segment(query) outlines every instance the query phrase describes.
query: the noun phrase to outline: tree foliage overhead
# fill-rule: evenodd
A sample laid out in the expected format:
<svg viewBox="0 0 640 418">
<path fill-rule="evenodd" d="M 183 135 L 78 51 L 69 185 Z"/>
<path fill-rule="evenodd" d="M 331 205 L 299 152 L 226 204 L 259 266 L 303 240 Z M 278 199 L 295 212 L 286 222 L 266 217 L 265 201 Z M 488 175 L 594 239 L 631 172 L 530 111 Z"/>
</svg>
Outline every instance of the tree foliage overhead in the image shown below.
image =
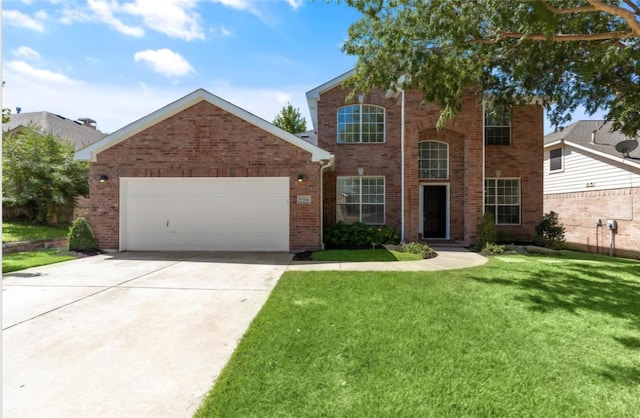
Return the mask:
<svg viewBox="0 0 640 418">
<path fill-rule="evenodd" d="M 2 179 L 3 199 L 3 206 L 16 206 L 29 209 L 35 221 L 42 222 L 55 218 L 61 207 L 73 203 L 77 195 L 88 196 L 89 191 L 88 182 L 88 166 L 85 162 L 74 161 L 73 157 L 74 151 L 72 146 L 61 139 L 50 134 L 42 135 L 35 127 L 29 127 L 3 139 L 3 175 Z"/>
<path fill-rule="evenodd" d="M 289 102 L 287 106 L 283 107 L 278 115 L 274 118 L 273 125 L 274 125 L 288 132 L 293 133 L 299 133 L 307 131 L 306 124 L 306 120 L 301 114 L 298 108 L 294 108 Z"/>
<path fill-rule="evenodd" d="M 440 125 L 459 111 L 464 92 L 474 88 L 482 96 L 490 96 L 500 104 L 509 105 L 532 101 L 532 97 L 537 97 L 547 110 L 552 123 L 558 127 L 570 120 L 570 112 L 583 105 L 589 115 L 602 109 L 615 128 L 630 136 L 636 136 L 640 131 L 640 2 L 635 0 L 345 0 L 347 4 L 359 10 L 364 16 L 351 26 L 343 50 L 349 54 L 358 56 L 353 91 L 393 87 L 403 75 L 404 87 L 416 87 L 423 92 L 426 100 L 442 104 Z"/>
</svg>

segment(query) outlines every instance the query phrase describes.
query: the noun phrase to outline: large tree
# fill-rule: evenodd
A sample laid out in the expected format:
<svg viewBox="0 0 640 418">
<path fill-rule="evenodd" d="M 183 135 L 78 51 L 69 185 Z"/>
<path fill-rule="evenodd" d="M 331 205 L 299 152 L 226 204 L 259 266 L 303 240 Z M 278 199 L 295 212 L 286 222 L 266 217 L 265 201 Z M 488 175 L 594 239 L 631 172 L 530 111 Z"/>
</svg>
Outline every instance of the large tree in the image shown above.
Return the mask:
<svg viewBox="0 0 640 418">
<path fill-rule="evenodd" d="M 288 132 L 293 133 L 300 133 L 306 131 L 306 120 L 301 114 L 298 108 L 294 108 L 289 102 L 287 106 L 283 107 L 280 112 L 275 118 L 273 122 L 274 125 Z"/>
<path fill-rule="evenodd" d="M 74 161 L 73 156 L 74 152 L 73 147 L 61 139 L 49 134 L 42 135 L 36 128 L 30 127 L 3 138 L 3 175 L 2 179 L 3 203 L 5 207 L 17 206 L 27 210 L 35 221 L 44 222 L 49 220 L 55 223 L 58 212 L 63 206 L 73 204 L 75 198 L 80 195 L 88 196 L 88 168 L 85 162 Z"/>
<path fill-rule="evenodd" d="M 364 16 L 350 27 L 343 51 L 358 56 L 353 92 L 374 87 L 390 88 L 402 80 L 403 87 L 417 87 L 423 92 L 426 100 L 440 103 L 442 107 L 440 126 L 459 110 L 464 92 L 474 88 L 482 98 L 490 96 L 500 104 L 509 105 L 538 100 L 544 105 L 553 124 L 559 126 L 570 120 L 570 113 L 583 105 L 589 115 L 601 109 L 618 130 L 629 136 L 637 136 L 640 130 L 640 4 L 636 0 L 344 0 Z"/>
</svg>

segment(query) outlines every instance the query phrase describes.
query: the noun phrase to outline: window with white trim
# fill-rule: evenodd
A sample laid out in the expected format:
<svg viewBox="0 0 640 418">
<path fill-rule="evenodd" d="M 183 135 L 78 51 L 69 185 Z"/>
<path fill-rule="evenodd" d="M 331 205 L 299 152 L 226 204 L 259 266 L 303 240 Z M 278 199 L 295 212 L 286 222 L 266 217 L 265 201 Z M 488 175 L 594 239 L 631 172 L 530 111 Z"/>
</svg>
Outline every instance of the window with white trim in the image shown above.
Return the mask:
<svg viewBox="0 0 640 418">
<path fill-rule="evenodd" d="M 562 148 L 557 148 L 549 151 L 549 171 L 561 171 L 563 168 L 563 155 Z"/>
<path fill-rule="evenodd" d="M 488 105 L 485 108 L 484 122 L 485 138 L 485 145 L 511 145 L 511 113 L 508 108 Z"/>
<path fill-rule="evenodd" d="M 342 221 L 349 224 L 356 222 L 362 222 L 366 224 L 379 225 L 383 225 L 385 221 L 385 177 L 338 176 L 337 181 L 337 198 L 336 221 Z"/>
<path fill-rule="evenodd" d="M 337 126 L 337 143 L 383 143 L 385 140 L 385 109 L 379 106 L 362 104 L 344 106 L 338 109 L 337 114 L 338 121 Z"/>
<path fill-rule="evenodd" d="M 521 179 L 486 178 L 485 181 L 485 212 L 492 212 L 495 216 L 495 223 L 501 225 L 517 225 L 521 223 L 520 217 L 521 209 Z"/>
<path fill-rule="evenodd" d="M 448 144 L 437 141 L 423 141 L 418 144 L 419 179 L 448 179 Z"/>
</svg>

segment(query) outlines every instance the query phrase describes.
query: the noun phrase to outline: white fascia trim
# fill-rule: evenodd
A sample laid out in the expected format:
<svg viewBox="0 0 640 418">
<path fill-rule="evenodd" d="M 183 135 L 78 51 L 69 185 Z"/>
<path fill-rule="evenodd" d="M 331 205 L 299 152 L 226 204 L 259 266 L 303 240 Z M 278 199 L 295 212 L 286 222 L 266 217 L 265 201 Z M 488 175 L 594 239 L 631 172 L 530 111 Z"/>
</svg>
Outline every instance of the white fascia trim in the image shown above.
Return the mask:
<svg viewBox="0 0 640 418">
<path fill-rule="evenodd" d="M 555 146 L 561 145 L 564 143 L 564 139 L 560 139 L 546 144 L 544 144 L 544 148 L 557 147 Z"/>
<path fill-rule="evenodd" d="M 599 156 L 624 165 L 628 165 L 633 167 L 640 168 L 640 163 L 634 161 L 627 158 L 613 156 L 609 154 L 600 151 L 594 150 L 584 146 L 565 140 L 564 143 L 577 149 Z"/>
<path fill-rule="evenodd" d="M 324 92 L 329 90 L 343 83 L 347 79 L 355 75 L 356 71 L 357 70 L 353 69 L 311 90 L 306 93 L 307 101 L 314 129 L 317 131 L 317 126 L 318 112 L 317 104 L 320 99 L 320 95 Z"/>
<path fill-rule="evenodd" d="M 162 121 L 203 100 L 208 102 L 262 129 L 267 132 L 312 154 L 311 161 L 319 161 L 331 159 L 330 153 L 292 134 L 281 129 L 243 109 L 238 107 L 203 89 L 198 89 L 184 97 L 124 127 L 96 142 L 76 152 L 74 158 L 78 160 L 95 162 L 99 153 L 121 142 L 151 126 Z"/>
</svg>

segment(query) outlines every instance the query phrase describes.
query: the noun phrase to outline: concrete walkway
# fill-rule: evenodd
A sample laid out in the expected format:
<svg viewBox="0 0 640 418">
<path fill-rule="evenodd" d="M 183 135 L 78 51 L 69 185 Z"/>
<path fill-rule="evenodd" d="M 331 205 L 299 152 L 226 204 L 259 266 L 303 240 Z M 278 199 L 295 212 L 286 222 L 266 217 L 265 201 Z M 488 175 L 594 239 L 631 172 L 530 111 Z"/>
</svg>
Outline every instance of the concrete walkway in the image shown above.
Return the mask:
<svg viewBox="0 0 640 418">
<path fill-rule="evenodd" d="M 434 247 L 434 250 L 438 253 L 437 257 L 429 259 L 416 261 L 392 262 L 333 262 L 295 261 L 286 269 L 289 271 L 327 271 L 331 270 L 348 271 L 431 271 L 466 268 L 479 266 L 486 263 L 488 259 L 480 254 L 469 251 L 463 248 L 451 247 L 444 247 L 442 248 Z"/>
</svg>

